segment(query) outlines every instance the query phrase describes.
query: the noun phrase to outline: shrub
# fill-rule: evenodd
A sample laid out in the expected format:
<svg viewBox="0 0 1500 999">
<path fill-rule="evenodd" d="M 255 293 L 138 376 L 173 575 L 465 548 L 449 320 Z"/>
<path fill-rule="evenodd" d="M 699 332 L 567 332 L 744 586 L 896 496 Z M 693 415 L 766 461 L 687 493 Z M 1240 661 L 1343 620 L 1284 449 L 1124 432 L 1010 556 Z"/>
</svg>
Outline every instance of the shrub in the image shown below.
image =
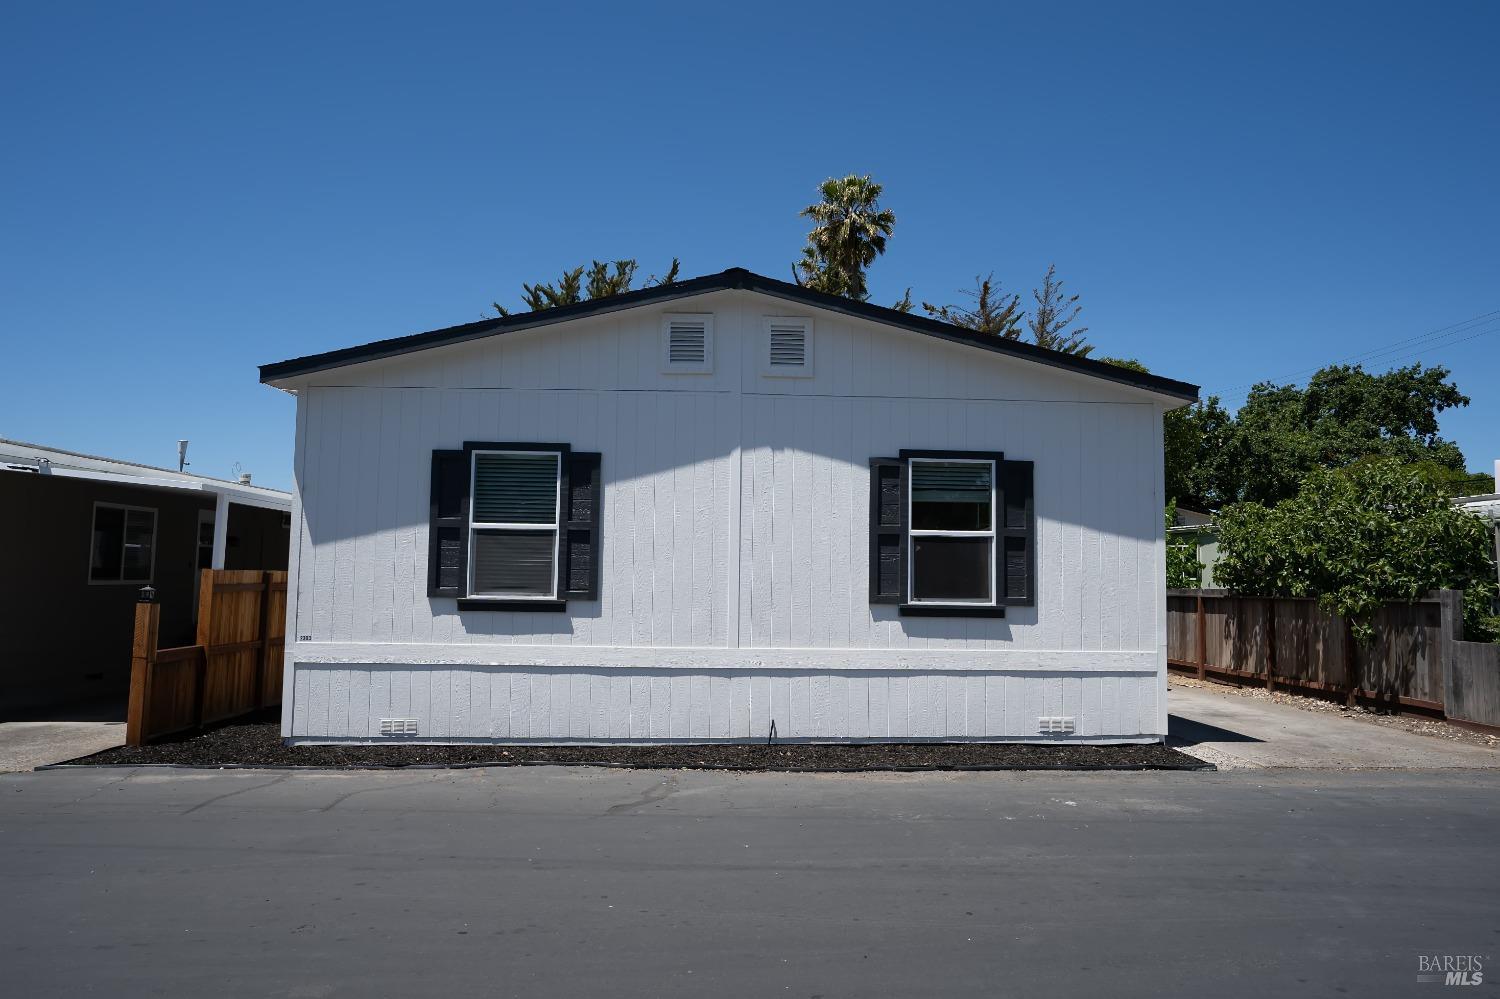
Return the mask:
<svg viewBox="0 0 1500 999">
<path fill-rule="evenodd" d="M 1220 555 L 1214 578 L 1233 591 L 1257 595 L 1315 597 L 1325 610 L 1345 616 L 1362 642 L 1371 638 L 1371 617 L 1385 600 L 1414 600 L 1433 588 L 1464 589 L 1465 637 L 1472 641 L 1495 639 L 1489 607 L 1497 588 L 1489 532 L 1484 522 L 1450 506 L 1442 486 L 1429 473 L 1394 459 L 1371 459 L 1336 470 L 1315 470 L 1308 474 L 1296 495 L 1269 508 L 1257 503 L 1236 504 L 1219 512 Z"/>
</svg>

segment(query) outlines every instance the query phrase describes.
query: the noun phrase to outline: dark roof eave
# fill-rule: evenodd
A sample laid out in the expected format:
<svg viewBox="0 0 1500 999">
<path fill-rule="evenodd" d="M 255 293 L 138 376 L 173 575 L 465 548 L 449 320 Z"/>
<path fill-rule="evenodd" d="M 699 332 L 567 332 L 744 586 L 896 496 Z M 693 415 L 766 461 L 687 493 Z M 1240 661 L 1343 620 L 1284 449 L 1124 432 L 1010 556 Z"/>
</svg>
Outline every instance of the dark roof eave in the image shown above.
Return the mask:
<svg viewBox="0 0 1500 999">
<path fill-rule="evenodd" d="M 724 290 L 752 290 L 791 301 L 1087 375 L 1190 402 L 1198 400 L 1198 387 L 1192 384 L 1002 338 L 976 334 L 945 323 L 880 306 L 814 291 L 736 267 L 719 273 L 551 309 L 465 324 L 272 363 L 260 366 L 260 382 L 267 383 L 353 364 L 528 329 Z"/>
</svg>

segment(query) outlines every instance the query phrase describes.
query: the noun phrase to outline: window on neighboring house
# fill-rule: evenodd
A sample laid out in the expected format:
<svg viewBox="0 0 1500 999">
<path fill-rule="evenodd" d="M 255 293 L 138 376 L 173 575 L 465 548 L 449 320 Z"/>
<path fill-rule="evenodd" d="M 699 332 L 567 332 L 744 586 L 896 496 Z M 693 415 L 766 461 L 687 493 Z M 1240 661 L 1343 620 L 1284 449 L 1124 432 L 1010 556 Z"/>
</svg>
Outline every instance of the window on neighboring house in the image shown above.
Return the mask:
<svg viewBox="0 0 1500 999">
<path fill-rule="evenodd" d="M 909 471 L 910 602 L 930 604 L 956 603 L 994 606 L 995 600 L 994 584 L 995 534 L 995 462 L 987 460 L 945 460 L 912 458 Z"/>
<path fill-rule="evenodd" d="M 92 541 L 89 579 L 90 583 L 150 583 L 153 573 L 157 510 L 96 502 L 93 511 Z"/>
<path fill-rule="evenodd" d="M 473 450 L 470 514 L 469 596 L 520 599 L 556 599 L 561 455 L 556 452 L 510 452 Z"/>
</svg>

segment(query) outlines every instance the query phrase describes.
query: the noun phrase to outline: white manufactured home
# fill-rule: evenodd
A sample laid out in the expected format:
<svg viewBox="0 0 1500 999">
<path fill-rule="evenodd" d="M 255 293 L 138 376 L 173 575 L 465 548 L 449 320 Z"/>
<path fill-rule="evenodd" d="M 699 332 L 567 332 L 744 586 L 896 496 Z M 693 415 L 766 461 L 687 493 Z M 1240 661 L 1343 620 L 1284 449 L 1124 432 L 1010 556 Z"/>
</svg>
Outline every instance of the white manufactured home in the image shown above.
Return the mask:
<svg viewBox="0 0 1500 999">
<path fill-rule="evenodd" d="M 267 365 L 261 380 L 297 396 L 296 453 L 283 735 L 294 742 L 666 742 L 801 740 L 1157 742 L 1167 732 L 1162 415 L 1197 398 L 1196 386 L 993 337 L 735 270 L 680 283 Z"/>
</svg>

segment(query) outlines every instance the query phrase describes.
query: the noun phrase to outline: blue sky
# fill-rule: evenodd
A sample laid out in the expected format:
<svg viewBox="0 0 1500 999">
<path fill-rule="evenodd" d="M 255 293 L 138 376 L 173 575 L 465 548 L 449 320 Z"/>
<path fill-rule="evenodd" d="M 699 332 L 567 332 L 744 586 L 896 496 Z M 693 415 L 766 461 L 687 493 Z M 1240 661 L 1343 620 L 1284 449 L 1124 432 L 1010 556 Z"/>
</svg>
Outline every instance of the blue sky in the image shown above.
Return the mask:
<svg viewBox="0 0 1500 999">
<path fill-rule="evenodd" d="M 686 276 L 737 266 L 784 277 L 808 227 L 796 214 L 826 175 L 872 172 L 899 220 L 888 254 L 871 269 L 872 300 L 888 305 L 910 284 L 917 299 L 950 301 L 982 271 L 1025 293 L 1055 261 L 1101 353 L 1129 357 L 1239 402 L 1250 381 L 1303 379 L 1308 371 L 1500 309 L 1500 75 L 1494 68 L 1500 4 L 1456 1 L 1437 4 L 1055 4 L 774 6 L 644 5 L 36 4 L 8 6 L 0 19 L 3 221 L 0 231 L 0 436 L 169 465 L 179 436 L 192 439 L 193 471 L 227 477 L 237 465 L 268 485 L 289 486 L 294 401 L 257 383 L 256 364 L 479 318 L 496 298 L 515 305 L 520 285 L 590 258 L 638 257 L 648 273 L 680 255 Z M 1474 404 L 1442 420 L 1478 470 L 1500 454 L 1500 321 L 1405 345 L 1372 366 L 1415 360 L 1448 365 Z"/>
</svg>

